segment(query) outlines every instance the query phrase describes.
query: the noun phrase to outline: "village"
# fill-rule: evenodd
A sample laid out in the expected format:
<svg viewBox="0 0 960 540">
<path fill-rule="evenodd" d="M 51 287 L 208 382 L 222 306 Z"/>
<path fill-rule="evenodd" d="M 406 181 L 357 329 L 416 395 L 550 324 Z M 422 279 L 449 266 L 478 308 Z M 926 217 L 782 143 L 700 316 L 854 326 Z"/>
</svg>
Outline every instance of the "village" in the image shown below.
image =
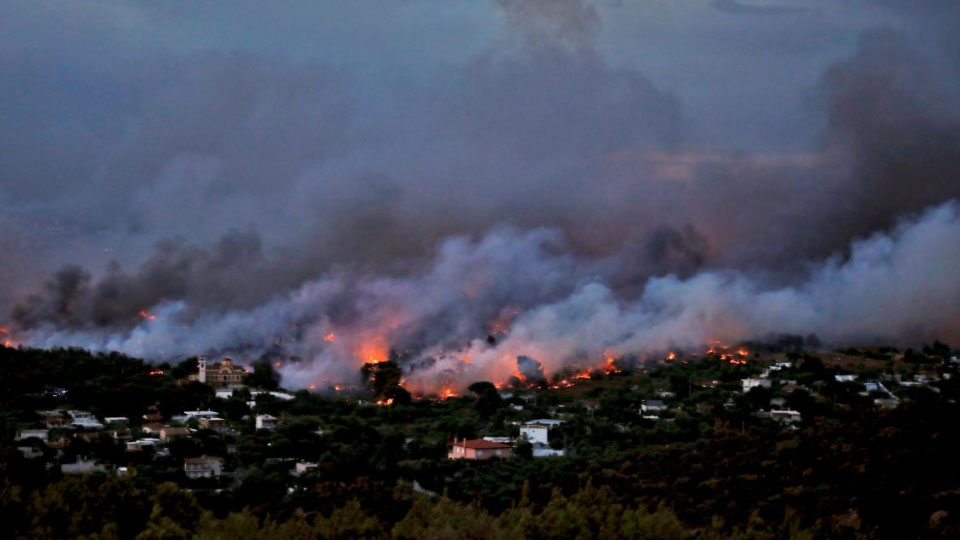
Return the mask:
<svg viewBox="0 0 960 540">
<path fill-rule="evenodd" d="M 111 409 L 109 403 L 83 398 L 94 410 L 79 409 L 75 388 L 47 386 L 41 400 L 58 406 L 31 411 L 17 419 L 6 445 L 28 463 L 42 463 L 48 474 L 150 475 L 194 488 L 239 486 L 253 469 L 280 471 L 289 476 L 283 487 L 292 491 L 306 479 L 332 472 L 329 452 L 345 444 L 364 444 L 365 439 L 390 448 L 392 462 L 401 466 L 419 461 L 562 460 L 567 456 L 596 452 L 602 432 L 611 448 L 625 444 L 666 444 L 718 430 L 753 431 L 796 431 L 817 420 L 852 409 L 880 416 L 913 399 L 936 399 L 958 373 L 958 357 L 946 347 L 929 348 L 922 352 L 887 349 L 851 349 L 824 354 L 767 347 L 767 352 L 714 348 L 698 355 L 668 355 L 656 363 L 571 379 L 576 384 L 556 384 L 556 380 L 497 388 L 488 383 L 473 385 L 465 397 L 445 396 L 392 406 L 365 391 L 332 395 L 257 386 L 248 368 L 227 357 L 209 365 L 202 357 L 191 362 L 184 378 L 173 379 L 169 369 L 146 368 L 145 384 L 165 385 L 174 394 L 190 394 L 185 401 L 196 407 L 173 411 L 170 398 L 160 395 L 156 402 L 143 404 L 139 415 Z M 444 489 L 429 479 L 399 474 L 396 481 L 411 483 L 426 491 Z"/>
</svg>

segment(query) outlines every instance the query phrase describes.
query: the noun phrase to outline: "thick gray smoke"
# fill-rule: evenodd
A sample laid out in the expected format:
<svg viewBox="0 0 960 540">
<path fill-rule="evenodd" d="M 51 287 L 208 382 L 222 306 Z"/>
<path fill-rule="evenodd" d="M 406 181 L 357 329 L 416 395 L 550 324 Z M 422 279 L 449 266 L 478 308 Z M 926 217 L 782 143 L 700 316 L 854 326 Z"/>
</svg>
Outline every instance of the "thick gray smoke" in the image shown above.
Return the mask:
<svg viewBox="0 0 960 540">
<path fill-rule="evenodd" d="M 831 340 L 915 342 L 957 336 L 956 289 L 938 275 L 956 267 L 956 200 L 960 195 L 960 43 L 955 31 L 960 15 L 955 3 L 863 0 L 856 10 L 826 0 L 631 4 L 564 0 L 465 2 L 442 10 L 425 0 L 394 7 L 305 3 L 264 16 L 252 3 L 212 1 L 204 11 L 176 2 L 143 6 L 118 2 L 84 6 L 15 1 L 0 8 L 8 29 L 0 34 L 0 136 L 0 306 L 19 341 L 39 345 L 79 345 L 165 359 L 230 351 L 243 359 L 278 358 L 291 385 L 340 380 L 355 374 L 358 362 L 397 351 L 423 386 L 513 373 L 518 356 L 530 356 L 549 373 L 611 353 L 648 353 L 720 339 L 735 341 L 771 332 L 816 333 Z M 402 28 L 375 41 L 316 31 L 372 25 L 389 18 Z M 289 30 L 269 43 L 231 37 L 262 23 Z M 185 16 L 206 39 L 191 39 L 178 24 Z M 823 41 L 791 29 L 819 24 Z M 671 35 L 696 37 L 679 45 Z"/>
<path fill-rule="evenodd" d="M 677 348 L 693 348 L 715 340 L 730 342 L 774 333 L 817 334 L 833 343 L 960 338 L 960 284 L 951 271 L 960 265 L 960 207 L 951 202 L 901 223 L 889 233 L 880 233 L 853 243 L 847 256 L 839 254 L 810 268 L 804 279 L 790 286 L 771 287 L 739 271 L 705 271 L 684 279 L 671 274 L 649 280 L 637 296 L 621 298 L 605 282 L 616 270 L 616 260 L 579 258 L 568 253 L 557 232 L 500 230 L 474 243 L 465 237 L 446 241 L 422 274 L 399 278 L 332 274 L 306 284 L 290 294 L 255 308 L 183 320 L 189 305 L 177 301 L 156 306 L 154 320 L 142 320 L 130 331 L 93 330 L 65 331 L 55 326 L 42 327 L 29 333 L 29 342 L 41 345 L 67 343 L 144 355 L 161 354 L 171 357 L 214 352 L 261 354 L 274 348 L 284 358 L 300 358 L 308 362 L 286 367 L 287 383 L 306 385 L 350 381 L 364 361 L 387 359 L 389 348 L 403 353 L 412 369 L 408 380 L 412 388 L 436 388 L 441 384 L 465 384 L 480 379 L 503 381 L 518 367 L 527 378 L 541 371 L 551 375 L 569 367 L 588 368 L 602 362 L 605 355 L 654 354 Z M 512 320 L 496 327 L 512 309 Z"/>
</svg>

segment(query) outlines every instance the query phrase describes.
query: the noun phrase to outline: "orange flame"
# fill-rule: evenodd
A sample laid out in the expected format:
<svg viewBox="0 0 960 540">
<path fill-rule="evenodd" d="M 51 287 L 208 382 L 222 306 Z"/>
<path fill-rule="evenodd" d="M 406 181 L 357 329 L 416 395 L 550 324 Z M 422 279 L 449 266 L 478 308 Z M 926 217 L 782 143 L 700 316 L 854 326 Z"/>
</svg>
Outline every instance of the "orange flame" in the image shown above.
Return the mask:
<svg viewBox="0 0 960 540">
<path fill-rule="evenodd" d="M 440 398 L 444 400 L 455 397 L 457 397 L 457 393 L 453 389 L 448 387 L 441 388 Z"/>
<path fill-rule="evenodd" d="M 8 338 L 3 340 L 3 346 L 7 348 L 11 348 L 15 346 L 15 342 L 11 339 Z M 0 326 L 0 336 L 8 336 L 9 332 L 8 328 L 4 326 Z"/>
<path fill-rule="evenodd" d="M 735 352 L 730 352 L 729 347 L 715 340 L 707 351 L 706 355 L 717 355 L 721 361 L 725 361 L 732 365 L 746 365 L 749 354 L 749 350 L 742 348 L 737 349 Z"/>
<path fill-rule="evenodd" d="M 326 334 L 323 338 L 325 342 L 335 342 L 336 340 L 336 336 L 333 332 Z"/>
<path fill-rule="evenodd" d="M 383 338 L 377 337 L 370 341 L 363 342 L 356 350 L 355 354 L 366 363 L 374 364 L 384 362 L 388 359 L 388 348 L 383 342 Z"/>
<path fill-rule="evenodd" d="M 615 365 L 616 357 L 609 351 L 604 351 L 604 356 L 605 366 L 604 371 L 606 374 L 619 373 L 622 371 L 620 368 Z"/>
</svg>

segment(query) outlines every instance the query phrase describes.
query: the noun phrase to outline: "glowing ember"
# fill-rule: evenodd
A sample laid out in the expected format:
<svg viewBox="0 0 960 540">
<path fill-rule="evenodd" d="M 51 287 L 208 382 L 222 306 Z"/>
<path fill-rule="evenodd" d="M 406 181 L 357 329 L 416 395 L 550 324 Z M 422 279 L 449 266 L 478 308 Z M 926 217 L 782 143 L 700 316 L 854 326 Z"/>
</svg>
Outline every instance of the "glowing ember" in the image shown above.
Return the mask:
<svg viewBox="0 0 960 540">
<path fill-rule="evenodd" d="M 333 333 L 329 333 L 324 336 L 324 341 L 327 342 L 335 342 L 336 340 L 336 335 Z"/>
<path fill-rule="evenodd" d="M 380 406 L 391 406 L 394 402 L 393 398 L 389 398 L 385 400 L 379 400 L 375 403 Z"/>
<path fill-rule="evenodd" d="M 746 358 L 750 355 L 749 350 L 742 348 L 738 349 L 734 352 L 731 352 L 728 346 L 724 345 L 718 341 L 714 341 L 711 346 L 707 351 L 706 355 L 711 355 L 718 356 L 721 361 L 727 362 L 732 365 L 746 365 L 747 361 Z"/>
<path fill-rule="evenodd" d="M 139 312 L 139 316 L 143 319 L 148 320 L 156 320 L 156 316 L 147 312 L 148 311 L 142 310 Z"/>
<path fill-rule="evenodd" d="M 149 375 L 154 376 L 164 375 L 164 371 L 162 370 L 153 370 L 149 372 Z"/>
<path fill-rule="evenodd" d="M 274 367 L 278 369 L 282 368 L 283 365 L 282 362 L 278 361 L 274 363 Z"/>
<path fill-rule="evenodd" d="M 338 385 L 337 385 L 333 387 L 336 392 L 338 392 L 342 390 L 342 387 Z"/>
</svg>

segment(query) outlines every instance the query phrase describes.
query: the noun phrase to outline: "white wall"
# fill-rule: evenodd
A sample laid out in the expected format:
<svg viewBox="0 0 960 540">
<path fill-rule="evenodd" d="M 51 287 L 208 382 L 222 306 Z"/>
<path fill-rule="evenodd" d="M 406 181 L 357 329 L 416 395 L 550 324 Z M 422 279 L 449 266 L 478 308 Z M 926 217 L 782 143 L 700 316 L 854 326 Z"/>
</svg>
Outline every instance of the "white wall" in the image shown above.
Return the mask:
<svg viewBox="0 0 960 540">
<path fill-rule="evenodd" d="M 548 428 L 544 426 L 536 426 L 526 425 L 520 427 L 520 433 L 521 437 L 525 437 L 528 441 L 535 444 L 537 443 L 548 444 Z"/>
</svg>

